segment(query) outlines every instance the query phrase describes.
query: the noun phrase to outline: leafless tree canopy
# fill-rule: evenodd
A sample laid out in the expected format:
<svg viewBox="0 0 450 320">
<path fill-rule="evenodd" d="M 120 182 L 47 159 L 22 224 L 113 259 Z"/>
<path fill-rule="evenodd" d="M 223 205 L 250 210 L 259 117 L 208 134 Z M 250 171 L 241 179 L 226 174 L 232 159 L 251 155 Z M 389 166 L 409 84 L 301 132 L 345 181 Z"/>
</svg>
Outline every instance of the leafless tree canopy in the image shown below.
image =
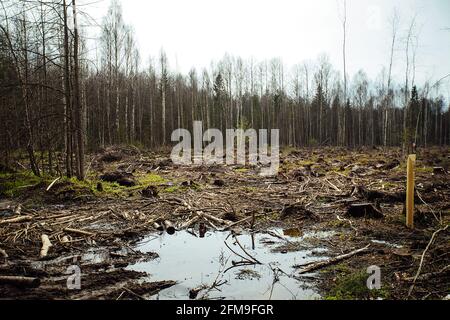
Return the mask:
<svg viewBox="0 0 450 320">
<path fill-rule="evenodd" d="M 392 32 L 392 38 L 385 41 L 391 46 L 387 75 L 376 80 L 370 79 L 362 69 L 347 80 L 346 67 L 346 37 L 347 31 L 346 3 L 342 14 L 344 75 L 340 74 L 330 63 L 327 55 L 321 55 L 315 63 L 299 64 L 288 70 L 280 59 L 259 62 L 226 55 L 209 70 L 191 70 L 187 75 L 174 72 L 163 50 L 144 69 L 133 35 L 133 28 L 124 21 L 119 0 L 114 0 L 102 21 L 95 58 L 87 46 L 83 26 L 92 22 L 74 0 L 1 1 L 0 16 L 0 121 L 0 142 L 1 161 L 6 168 L 16 150 L 26 150 L 34 174 L 41 175 L 43 170 L 51 174 L 55 172 L 83 179 L 85 172 L 84 153 L 112 144 L 137 144 L 150 148 L 169 144 L 171 132 L 177 128 L 191 129 L 194 120 L 202 120 L 205 128 L 280 128 L 282 145 L 303 146 L 327 145 L 351 147 L 383 145 L 408 147 L 414 142 L 420 146 L 450 144 L 450 115 L 444 99 L 437 94 L 440 83 L 428 83 L 421 87 L 414 84 L 417 43 L 414 18 L 405 34 L 398 30 L 398 16 L 394 14 L 390 25 L 386 25 Z M 403 83 L 395 83 L 392 74 L 394 48 L 403 46 L 405 57 L 405 78 Z"/>
</svg>

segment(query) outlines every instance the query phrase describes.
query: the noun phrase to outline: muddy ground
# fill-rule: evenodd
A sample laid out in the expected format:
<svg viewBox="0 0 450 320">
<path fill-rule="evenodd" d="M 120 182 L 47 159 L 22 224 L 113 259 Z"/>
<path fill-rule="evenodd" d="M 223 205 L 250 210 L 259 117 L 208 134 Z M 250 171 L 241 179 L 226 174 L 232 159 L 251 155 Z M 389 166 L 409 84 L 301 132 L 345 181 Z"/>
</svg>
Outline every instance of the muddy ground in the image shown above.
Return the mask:
<svg viewBox="0 0 450 320">
<path fill-rule="evenodd" d="M 224 249 L 231 258 L 232 267 L 240 270 L 236 276 L 259 280 L 252 268 L 258 261 L 251 248 L 239 243 L 239 235 L 266 234 L 265 244 L 277 244 L 271 250 L 276 254 L 290 254 L 306 249 L 325 248 L 319 259 L 308 262 L 330 262 L 303 273 L 305 266 L 294 263 L 287 269 L 273 268 L 273 284 L 277 282 L 279 273 L 294 280 L 300 285 L 309 285 L 323 299 L 444 299 L 450 292 L 450 186 L 450 149 L 436 148 L 418 151 L 416 167 L 415 226 L 413 230 L 406 228 L 404 204 L 405 196 L 406 165 L 399 149 L 371 149 L 351 150 L 335 148 L 303 149 L 286 149 L 282 151 L 280 173 L 275 177 L 261 177 L 259 167 L 232 165 L 181 167 L 173 165 L 166 151 L 150 152 L 131 147 L 112 147 L 90 156 L 86 183 L 66 178 L 57 180 L 53 177 L 35 178 L 20 170 L 24 162 L 0 176 L 0 299 L 147 299 L 183 280 L 177 279 L 152 279 L 152 272 L 137 271 L 129 266 L 158 259 L 164 267 L 164 257 L 158 258 L 158 250 L 145 253 L 137 249 L 139 242 L 151 235 L 158 237 L 172 232 L 170 221 L 177 233 L 184 229 L 195 238 L 218 232 L 226 232 L 232 240 L 232 246 Z M 221 282 L 208 279 L 186 291 L 186 297 L 208 300 L 211 290 L 220 290 Z M 374 265 L 381 269 L 381 289 L 371 290 L 366 287 L 367 268 Z M 81 289 L 70 290 L 66 284 L 74 266 L 79 266 L 81 273 Z M 361 252 L 331 263 L 332 259 L 363 248 Z M 46 254 L 42 250 L 45 234 L 52 245 Z M 192 259 L 201 252 L 201 248 L 189 248 L 189 242 L 185 247 L 192 252 Z M 318 231 L 325 232 L 326 236 L 302 237 Z"/>
</svg>

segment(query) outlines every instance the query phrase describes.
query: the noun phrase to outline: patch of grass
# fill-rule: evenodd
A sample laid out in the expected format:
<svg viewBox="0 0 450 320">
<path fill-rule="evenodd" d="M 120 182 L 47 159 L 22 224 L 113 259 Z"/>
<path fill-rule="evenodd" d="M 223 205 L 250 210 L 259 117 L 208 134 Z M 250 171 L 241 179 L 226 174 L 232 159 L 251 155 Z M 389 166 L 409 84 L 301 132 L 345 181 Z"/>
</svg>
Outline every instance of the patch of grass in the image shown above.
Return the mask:
<svg viewBox="0 0 450 320">
<path fill-rule="evenodd" d="M 342 168 L 338 166 L 333 166 L 332 168 L 331 166 L 331 171 L 340 173 L 341 174 L 347 177 L 348 177 L 351 172 L 351 168 L 340 169 Z"/>
<path fill-rule="evenodd" d="M 317 162 L 315 159 L 311 159 L 309 160 L 301 160 L 297 161 L 296 165 L 297 164 L 299 166 L 304 166 L 304 167 L 308 166 L 312 166 L 318 163 Z"/>
<path fill-rule="evenodd" d="M 429 174 L 433 173 L 434 169 L 432 167 L 428 167 L 424 166 L 422 167 L 416 167 L 416 173 L 431 173 Z"/>
<path fill-rule="evenodd" d="M 128 194 L 128 192 L 139 189 L 141 189 L 141 186 L 129 187 L 120 186 L 117 182 L 108 182 L 99 180 L 94 178 L 92 179 L 85 179 L 84 181 L 80 181 L 74 177 L 69 179 L 66 178 L 66 181 L 70 182 L 70 184 L 67 188 L 71 189 L 79 193 L 82 193 L 88 190 L 96 196 L 114 195 L 117 196 L 124 196 Z M 97 183 L 101 183 L 104 191 L 97 191 Z"/>
<path fill-rule="evenodd" d="M 147 174 L 143 176 L 138 178 L 139 185 L 140 184 L 145 186 L 152 185 L 156 185 L 164 183 L 168 182 L 167 181 L 167 180 L 160 176 L 156 174 Z"/>
<path fill-rule="evenodd" d="M 0 195 L 8 197 L 14 197 L 20 195 L 27 187 L 31 187 L 43 182 L 48 183 L 51 178 L 46 176 L 40 177 L 35 176 L 32 172 L 26 171 L 16 173 L 8 173 L 0 174 Z"/>
<path fill-rule="evenodd" d="M 372 299 L 381 298 L 385 299 L 389 297 L 389 293 L 387 289 L 382 287 L 380 290 L 375 289 L 371 290 L 367 287 L 367 280 L 370 276 L 365 270 L 361 270 L 356 272 L 351 272 L 347 266 L 341 270 L 337 269 L 342 265 L 335 266 L 335 270 L 346 273 L 344 275 L 338 277 L 335 284 L 331 289 L 328 294 L 325 298 L 327 300 L 351 300 Z"/>
<path fill-rule="evenodd" d="M 241 173 L 245 173 L 249 171 L 249 169 L 245 168 L 237 168 L 239 169 L 235 169 L 235 172 Z"/>
<path fill-rule="evenodd" d="M 166 188 L 162 191 L 164 192 L 167 193 L 174 193 L 179 191 L 183 189 L 179 186 L 171 186 Z"/>
<path fill-rule="evenodd" d="M 188 190 L 193 190 L 197 191 L 202 189 L 201 185 L 200 185 L 196 183 L 192 183 L 191 185 L 184 185 L 178 184 L 166 187 L 161 192 L 168 193 L 184 192 Z"/>
<path fill-rule="evenodd" d="M 331 228 L 339 228 L 348 226 L 348 224 L 344 221 L 339 220 L 335 219 L 337 220 L 332 220 L 328 222 L 327 221 L 327 226 L 329 226 Z"/>
</svg>

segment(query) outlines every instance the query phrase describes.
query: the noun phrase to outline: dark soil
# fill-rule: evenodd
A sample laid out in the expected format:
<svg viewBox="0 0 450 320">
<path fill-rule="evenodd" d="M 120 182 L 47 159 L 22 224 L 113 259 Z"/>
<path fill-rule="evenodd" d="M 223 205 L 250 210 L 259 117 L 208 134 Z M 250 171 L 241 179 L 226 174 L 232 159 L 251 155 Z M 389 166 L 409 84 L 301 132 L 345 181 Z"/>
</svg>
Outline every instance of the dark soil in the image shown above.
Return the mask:
<svg viewBox="0 0 450 320">
<path fill-rule="evenodd" d="M 47 192 L 48 183 L 41 183 L 20 190 L 20 194 L 7 200 L 15 205 L 22 204 L 21 216 L 30 216 L 27 221 L 16 223 L 1 223 L 15 216 L 0 216 L 0 248 L 6 252 L 7 258 L 0 255 L 0 275 L 28 276 L 41 278 L 41 287 L 33 289 L 20 289 L 13 286 L 0 284 L 0 298 L 15 299 L 144 299 L 175 283 L 151 281 L 151 276 L 124 269 L 128 264 L 157 256 L 140 254 L 130 250 L 137 241 L 155 230 L 154 222 L 162 223 L 167 220 L 180 228 L 200 211 L 224 221 L 224 226 L 213 220 L 213 224 L 221 228 L 230 225 L 232 230 L 239 228 L 262 232 L 271 226 L 283 227 L 303 233 L 310 231 L 333 231 L 332 236 L 317 240 L 317 246 L 328 248 L 330 256 L 337 256 L 371 244 L 368 252 L 320 269 L 313 281 L 326 299 L 442 299 L 450 293 L 450 231 L 447 227 L 450 221 L 450 161 L 448 149 L 433 148 L 417 152 L 415 229 L 405 227 L 404 205 L 406 178 L 405 160 L 398 149 L 373 149 L 351 150 L 335 148 L 283 150 L 280 171 L 277 177 L 261 177 L 258 167 L 226 166 L 179 167 L 172 164 L 167 153 L 142 152 L 136 149 L 115 147 L 94 155 L 87 183 L 60 180 Z M 74 263 L 79 264 L 83 273 L 82 290 L 67 290 L 65 269 Z M 373 265 L 381 267 L 382 289 L 370 292 L 365 289 L 366 269 Z M 48 235 L 53 245 L 43 262 L 39 257 L 42 233 Z M 91 250 L 103 250 L 107 254 L 99 261 L 83 258 Z M 203 228 L 212 226 L 202 221 Z M 199 220 L 193 225 L 198 229 Z"/>
</svg>

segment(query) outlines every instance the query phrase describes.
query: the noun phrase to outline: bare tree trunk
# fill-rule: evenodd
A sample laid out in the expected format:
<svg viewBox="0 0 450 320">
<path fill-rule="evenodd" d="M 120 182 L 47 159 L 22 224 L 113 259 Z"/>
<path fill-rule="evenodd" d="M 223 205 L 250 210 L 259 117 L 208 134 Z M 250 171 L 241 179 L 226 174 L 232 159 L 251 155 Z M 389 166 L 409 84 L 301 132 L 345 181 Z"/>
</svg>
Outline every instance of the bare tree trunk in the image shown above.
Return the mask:
<svg viewBox="0 0 450 320">
<path fill-rule="evenodd" d="M 73 175 L 72 168 L 72 105 L 71 97 L 70 76 L 70 63 L 69 40 L 68 22 L 67 11 L 67 7 L 66 0 L 63 0 L 64 39 L 64 83 L 65 105 L 65 120 L 66 124 L 65 129 L 66 133 L 65 137 L 66 161 L 66 173 L 69 178 Z"/>
<path fill-rule="evenodd" d="M 76 0 L 72 0 L 73 11 L 74 29 L 74 103 L 75 125 L 76 129 L 77 155 L 76 157 L 77 161 L 77 177 L 79 181 L 84 180 L 85 173 L 84 170 L 85 163 L 84 158 L 84 135 L 83 106 L 80 97 L 80 81 L 79 52 L 79 37 L 77 21 L 77 15 Z"/>
</svg>

